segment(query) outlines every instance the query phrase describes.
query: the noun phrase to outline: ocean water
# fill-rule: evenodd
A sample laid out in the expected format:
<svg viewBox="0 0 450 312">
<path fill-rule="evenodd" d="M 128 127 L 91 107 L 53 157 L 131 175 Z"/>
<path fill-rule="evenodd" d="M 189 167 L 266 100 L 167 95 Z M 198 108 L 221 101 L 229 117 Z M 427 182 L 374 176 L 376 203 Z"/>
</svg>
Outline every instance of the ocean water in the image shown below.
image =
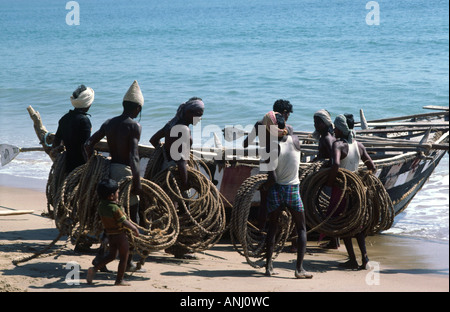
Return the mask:
<svg viewBox="0 0 450 312">
<path fill-rule="evenodd" d="M 296 130 L 313 130 L 312 116 L 317 109 L 327 108 L 334 118 L 339 113 L 353 113 L 357 119 L 362 108 L 368 120 L 423 112 L 423 105 L 449 105 L 449 2 L 440 0 L 389 0 L 375 1 L 379 9 L 379 24 L 371 25 L 370 15 L 377 12 L 375 7 L 365 7 L 374 1 L 276 0 L 194 0 L 190 1 L 120 0 L 77 0 L 79 11 L 60 0 L 22 0 L 10 1 L 0 0 L 0 144 L 6 143 L 22 147 L 39 146 L 27 108 L 30 104 L 39 112 L 47 129 L 55 133 L 59 118 L 71 108 L 69 97 L 75 88 L 83 83 L 96 91 L 95 101 L 90 111 L 94 132 L 106 119 L 121 113 L 123 96 L 133 81 L 137 79 L 146 100 L 140 121 L 143 128 L 141 143 L 147 144 L 150 137 L 173 116 L 179 104 L 194 96 L 202 97 L 206 105 L 202 126 L 251 125 L 272 107 L 273 102 L 280 98 L 289 99 L 295 108 L 288 121 Z M 448 240 L 448 154 L 392 230 L 396 234 Z M 0 182 L 9 185 L 25 185 L 43 190 L 51 164 L 47 154 L 33 152 L 20 154 L 12 163 L 0 168 Z M 79 25 L 69 25 L 65 19 L 73 13 L 79 13 Z M 202 142 L 210 139 L 202 136 Z"/>
</svg>

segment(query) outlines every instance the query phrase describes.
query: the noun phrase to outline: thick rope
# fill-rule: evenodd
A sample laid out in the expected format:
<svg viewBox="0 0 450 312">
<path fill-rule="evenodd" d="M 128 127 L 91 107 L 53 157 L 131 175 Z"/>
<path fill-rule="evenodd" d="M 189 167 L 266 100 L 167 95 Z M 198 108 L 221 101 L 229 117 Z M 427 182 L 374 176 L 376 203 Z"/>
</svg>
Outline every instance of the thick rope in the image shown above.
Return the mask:
<svg viewBox="0 0 450 312">
<path fill-rule="evenodd" d="M 248 264 L 255 268 L 259 268 L 263 266 L 260 262 L 264 259 L 266 248 L 266 239 L 267 233 L 262 230 L 257 228 L 249 219 L 254 194 L 267 180 L 267 174 L 259 174 L 248 178 L 243 182 L 236 195 L 230 223 L 230 235 L 234 248 L 237 252 L 245 257 Z M 277 257 L 282 250 L 294 227 L 289 211 L 283 211 L 280 217 L 278 226 L 279 230 L 275 237 L 273 260 Z"/>
<path fill-rule="evenodd" d="M 262 229 L 258 229 L 249 219 L 250 212 L 252 205 L 254 195 L 267 180 L 267 174 L 259 174 L 248 178 L 243 182 L 236 195 L 230 223 L 230 236 L 235 250 L 246 258 L 247 263 L 253 267 L 258 268 L 262 266 L 259 262 L 264 259 L 266 247 L 266 232 Z M 292 237 L 294 226 L 291 215 L 288 210 L 284 210 L 278 221 L 279 232 L 277 234 L 275 241 L 275 247 L 273 256 L 274 260 L 283 249 L 286 241 Z M 318 171 L 326 162 L 316 162 L 299 167 L 299 178 L 302 183 L 308 177 L 313 173 Z"/>
<path fill-rule="evenodd" d="M 310 232 L 317 231 L 331 237 L 351 237 L 360 232 L 364 232 L 367 235 L 372 235 L 388 229 L 392 226 L 394 218 L 394 208 L 390 198 L 380 180 L 370 173 L 361 171 L 357 173 L 354 173 L 344 169 L 339 169 L 336 186 L 340 188 L 342 194 L 334 207 L 329 207 L 330 203 L 330 198 L 323 194 L 322 189 L 328 179 L 329 169 L 325 169 L 309 177 L 303 188 L 303 197 L 305 206 L 306 222 Z M 342 201 L 346 201 L 345 208 L 337 214 L 336 213 Z"/>
<path fill-rule="evenodd" d="M 207 166 L 199 160 L 194 160 L 192 156 L 188 164 L 188 177 L 191 188 L 188 192 L 181 192 L 178 181 L 180 180 L 179 172 L 176 166 L 171 166 L 167 169 L 161 170 L 162 165 L 166 161 L 163 147 L 160 146 L 155 149 L 155 155 L 150 160 L 146 169 L 146 178 L 150 179 L 160 186 L 177 206 L 177 213 L 180 224 L 180 233 L 175 244 L 165 251 L 178 255 L 206 250 L 210 248 L 219 241 L 226 228 L 226 222 L 225 209 L 222 196 L 210 179 L 199 170 L 200 166 L 204 168 L 210 176 Z"/>
<path fill-rule="evenodd" d="M 97 193 L 97 185 L 100 180 L 109 177 L 110 161 L 104 157 L 94 154 L 87 163 L 73 170 L 58 188 L 48 185 L 47 189 L 49 193 L 47 198 L 53 202 L 47 204 L 54 207 L 51 215 L 59 232 L 58 237 L 47 247 L 31 256 L 12 261 L 16 263 L 24 262 L 42 256 L 63 236 L 67 235 L 69 240 L 75 245 L 81 241 L 98 242 L 100 235 L 104 230 L 97 210 L 99 199 Z M 173 203 L 161 188 L 153 182 L 141 179 L 143 191 L 140 197 L 140 208 L 143 212 L 145 226 L 141 227 L 137 225 L 140 231 L 140 237 L 135 237 L 129 232 L 130 244 L 134 252 L 144 257 L 150 252 L 170 247 L 176 240 L 179 233 L 179 221 Z M 125 207 L 129 215 L 129 201 L 131 189 L 131 179 L 125 179 L 120 182 L 120 194 L 121 202 Z M 54 183 L 55 179 L 52 175 L 58 175 L 56 168 L 63 168 L 59 165 L 55 165 L 51 171 L 50 183 Z"/>
<path fill-rule="evenodd" d="M 156 251 L 168 248 L 176 242 L 180 231 L 179 220 L 174 205 L 166 193 L 156 184 L 141 177 L 142 190 L 139 201 L 139 208 L 141 212 L 140 217 L 144 219 L 139 222 L 142 226 L 130 220 L 139 230 L 140 234 L 137 238 L 130 230 L 128 236 L 130 240 L 130 244 L 133 248 L 133 252 L 138 254 L 144 259 L 150 251 Z M 130 214 L 130 202 L 132 186 L 132 177 L 120 181 L 120 202 L 129 216 Z"/>
<path fill-rule="evenodd" d="M 366 201 L 367 200 L 366 206 L 370 214 L 370 222 L 367 227 L 366 231 L 366 235 L 374 235 L 391 228 L 394 222 L 395 212 L 394 206 L 388 193 L 379 179 L 369 172 L 359 171 L 358 173 L 367 189 Z"/>
<path fill-rule="evenodd" d="M 53 218 L 54 214 L 54 207 L 56 207 L 58 199 L 58 191 L 61 185 L 66 177 L 65 169 L 66 163 L 66 152 L 58 154 L 55 159 L 50 170 L 48 178 L 46 187 L 47 207 L 47 216 Z"/>
</svg>

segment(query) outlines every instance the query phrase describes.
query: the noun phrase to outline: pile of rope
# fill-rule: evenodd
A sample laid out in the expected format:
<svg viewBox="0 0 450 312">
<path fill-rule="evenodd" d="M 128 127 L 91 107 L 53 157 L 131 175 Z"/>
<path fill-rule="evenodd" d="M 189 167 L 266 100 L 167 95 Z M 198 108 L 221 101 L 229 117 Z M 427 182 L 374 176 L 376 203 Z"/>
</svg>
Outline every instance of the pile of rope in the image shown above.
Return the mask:
<svg viewBox="0 0 450 312">
<path fill-rule="evenodd" d="M 391 227 L 394 219 L 394 207 L 388 194 L 379 179 L 369 172 L 359 171 L 357 174 L 344 169 L 339 170 L 336 185 L 343 191 L 334 207 L 330 207 L 330 198 L 324 195 L 322 189 L 328 179 L 329 169 L 322 169 L 326 162 L 318 162 L 304 165 L 299 168 L 300 187 L 302 199 L 305 209 L 306 222 L 308 233 L 319 232 L 332 237 L 344 237 L 353 236 L 357 233 L 364 231 L 366 235 L 373 235 Z M 265 258 L 266 234 L 263 229 L 259 229 L 249 220 L 250 212 L 255 194 L 267 180 L 267 174 L 259 174 L 248 178 L 243 182 L 236 196 L 230 222 L 230 235 L 235 250 L 246 258 L 246 262 L 257 269 L 263 265 L 258 263 Z M 274 258 L 281 252 L 287 240 L 295 237 L 292 236 L 294 227 L 289 211 L 285 210 L 279 220 L 279 232 L 276 240 Z M 339 211 L 339 215 L 334 215 L 343 201 L 346 202 L 345 209 Z"/>
<path fill-rule="evenodd" d="M 248 264 L 255 268 L 260 268 L 263 264 L 259 263 L 264 259 L 266 247 L 266 239 L 267 233 L 255 226 L 249 219 L 250 211 L 252 207 L 252 203 L 255 193 L 267 180 L 267 174 L 258 174 L 248 178 L 243 182 L 236 195 L 234 205 L 232 211 L 230 223 L 230 236 L 235 250 L 240 254 L 245 257 Z M 293 229 L 292 217 L 288 211 L 283 211 L 280 217 L 278 228 L 280 229 L 275 238 L 274 258 L 276 258 L 283 248 L 286 241 L 289 237 Z"/>
<path fill-rule="evenodd" d="M 50 170 L 48 178 L 46 187 L 47 207 L 47 216 L 53 218 L 54 214 L 54 210 L 53 207 L 56 207 L 58 199 L 59 193 L 59 188 L 62 184 L 67 175 L 65 171 L 66 161 L 66 152 L 58 154 L 55 159 Z"/>
<path fill-rule="evenodd" d="M 243 182 L 236 195 L 230 222 L 230 236 L 235 250 L 246 258 L 247 263 L 256 268 L 260 268 L 263 264 L 261 262 L 265 256 L 267 234 L 265 228 L 261 229 L 255 226 L 249 219 L 251 209 L 254 196 L 259 189 L 267 180 L 267 174 L 259 174 L 248 178 Z M 276 236 L 275 241 L 273 257 L 275 259 L 283 249 L 287 240 L 293 238 L 292 234 L 295 227 L 289 211 L 286 208 L 280 216 L 278 227 L 279 231 Z M 326 162 L 316 162 L 300 166 L 299 171 L 299 178 L 301 182 L 308 176 L 319 170 Z"/>
<path fill-rule="evenodd" d="M 341 194 L 337 200 L 331 206 L 329 197 L 324 194 L 323 188 L 328 178 L 330 169 L 324 169 L 307 177 L 302 186 L 302 198 L 305 208 L 306 222 L 309 232 L 316 231 L 331 237 L 352 237 L 358 233 L 363 232 L 367 235 L 372 235 L 388 229 L 392 226 L 394 215 L 394 208 L 389 196 L 378 178 L 367 172 L 352 172 L 345 169 L 339 169 L 335 185 L 341 190 Z"/>
<path fill-rule="evenodd" d="M 97 184 L 103 179 L 109 177 L 110 161 L 101 155 L 93 155 L 87 163 L 73 170 L 59 187 L 52 186 L 60 172 L 55 168 L 63 168 L 60 162 L 65 161 L 63 156 L 57 157 L 51 171 L 47 189 L 48 207 L 53 206 L 53 209 L 49 208 L 49 214 L 54 218 L 56 227 L 59 231 L 58 237 L 47 247 L 42 251 L 23 258 L 14 260 L 14 264 L 27 261 L 42 255 L 63 236 L 68 236 L 66 243 L 60 249 L 65 248 L 69 240 L 75 245 L 80 242 L 87 241 L 87 243 L 98 242 L 103 231 L 103 227 L 97 209 L 99 202 L 97 191 Z M 140 197 L 140 210 L 143 211 L 141 224 L 146 226 L 140 226 L 130 220 L 140 231 L 139 237 L 135 237 L 131 230 L 128 234 L 133 252 L 145 258 L 149 252 L 167 248 L 174 244 L 179 234 L 179 222 L 174 205 L 165 192 L 157 184 L 141 178 L 142 190 Z M 130 196 L 132 185 L 131 178 L 126 178 L 119 182 L 119 191 L 120 201 L 129 217 L 130 213 Z"/>
<path fill-rule="evenodd" d="M 177 205 L 177 214 L 180 226 L 180 231 L 176 242 L 169 248 L 165 250 L 177 256 L 209 249 L 219 241 L 226 229 L 226 224 L 225 207 L 223 203 L 222 196 L 210 179 L 200 171 L 201 160 L 194 161 L 192 154 L 188 167 L 188 178 L 191 189 L 187 192 L 182 192 L 179 187 L 180 175 L 177 166 L 172 165 L 162 171 L 161 168 L 166 160 L 162 145 L 154 150 L 153 156 L 147 165 L 145 177 L 157 184 L 166 192 L 169 197 Z M 207 170 L 207 165 L 201 166 Z"/>
<path fill-rule="evenodd" d="M 374 235 L 391 228 L 394 222 L 395 212 L 394 205 L 390 197 L 381 181 L 371 173 L 360 170 L 358 173 L 367 190 L 366 199 L 366 206 L 370 213 L 370 220 L 371 220 L 366 229 L 366 235 Z"/>
<path fill-rule="evenodd" d="M 144 260 L 149 252 L 161 250 L 168 248 L 176 242 L 180 231 L 180 226 L 175 207 L 166 193 L 156 184 L 145 179 L 141 178 L 142 191 L 139 200 L 140 218 L 144 218 L 140 222 L 141 226 L 131 221 L 139 230 L 140 234 L 137 238 L 131 231 L 127 232 L 134 253 L 139 254 Z M 127 215 L 130 215 L 130 202 L 132 186 L 132 178 L 130 177 L 121 181 L 119 191 L 121 204 L 125 209 Z"/>
</svg>

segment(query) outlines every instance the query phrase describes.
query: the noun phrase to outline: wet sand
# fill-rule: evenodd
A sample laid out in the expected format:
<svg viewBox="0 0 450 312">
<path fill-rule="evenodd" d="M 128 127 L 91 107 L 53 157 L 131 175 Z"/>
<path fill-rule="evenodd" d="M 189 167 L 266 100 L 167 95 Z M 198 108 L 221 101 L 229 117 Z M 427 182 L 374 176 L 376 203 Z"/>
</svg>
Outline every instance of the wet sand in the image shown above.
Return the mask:
<svg viewBox="0 0 450 312">
<path fill-rule="evenodd" d="M 85 278 L 94 254 L 74 252 L 71 244 L 57 255 L 34 259 L 16 266 L 12 264 L 12 260 L 35 253 L 48 245 L 58 234 L 52 220 L 41 216 L 42 212 L 46 211 L 46 198 L 44 192 L 0 186 L 0 211 L 35 210 L 32 214 L 9 216 L 0 216 L 0 291 L 21 292 L 129 292 L 199 293 L 291 292 L 449 292 L 449 242 L 432 241 L 389 235 L 379 235 L 367 238 L 368 252 L 373 265 L 371 270 L 355 271 L 342 269 L 339 265 L 347 260 L 345 248 L 342 243 L 338 250 L 327 250 L 319 248 L 316 241 L 309 240 L 304 267 L 315 275 L 312 280 L 299 280 L 294 278 L 295 255 L 287 250 L 279 255 L 273 264 L 280 275 L 265 277 L 263 269 L 254 268 L 245 262 L 245 258 L 237 253 L 230 242 L 225 239 L 211 249 L 197 254 L 197 260 L 180 260 L 162 251 L 150 254 L 144 266 L 147 272 L 128 274 L 126 278 L 132 285 L 127 287 L 113 286 L 118 262 L 114 261 L 107 266 L 114 273 L 98 273 L 93 285 L 87 285 Z M 62 246 L 65 241 L 63 238 L 56 246 Z M 356 253 L 358 248 L 354 242 Z M 79 271 L 73 269 L 79 267 Z"/>
</svg>

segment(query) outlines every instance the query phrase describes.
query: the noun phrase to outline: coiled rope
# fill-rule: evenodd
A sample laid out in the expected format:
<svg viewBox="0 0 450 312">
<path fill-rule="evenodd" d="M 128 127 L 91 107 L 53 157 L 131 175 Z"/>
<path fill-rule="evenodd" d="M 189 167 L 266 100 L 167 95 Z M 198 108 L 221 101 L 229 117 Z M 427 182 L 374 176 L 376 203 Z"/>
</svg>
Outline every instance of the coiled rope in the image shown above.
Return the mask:
<svg viewBox="0 0 450 312">
<path fill-rule="evenodd" d="M 326 168 L 314 174 L 303 188 L 304 193 L 302 198 L 305 209 L 306 222 L 309 232 L 317 231 L 331 237 L 350 237 L 359 232 L 365 227 L 369 221 L 369 216 L 366 207 L 366 190 L 364 185 L 358 175 L 345 169 L 339 169 L 335 184 L 342 192 L 338 200 L 333 207 L 329 207 L 330 203 L 330 199 L 323 195 L 322 189 L 328 179 L 330 169 Z M 340 207 L 344 199 L 346 203 L 344 210 Z M 334 213 L 340 208 L 338 216 Z"/>
<path fill-rule="evenodd" d="M 259 262 L 264 259 L 266 244 L 266 237 L 267 233 L 259 229 L 249 221 L 249 216 L 252 205 L 252 201 L 254 194 L 267 180 L 267 174 L 258 174 L 248 178 L 243 182 L 236 195 L 230 222 L 230 235 L 234 248 L 237 252 L 245 257 L 248 264 L 255 268 L 259 268 L 263 266 Z M 275 238 L 274 258 L 276 258 L 283 248 L 285 243 L 293 229 L 292 217 L 288 211 L 283 211 L 280 217 L 278 227 L 280 229 Z"/>
<path fill-rule="evenodd" d="M 332 237 L 351 237 L 358 233 L 363 232 L 367 235 L 373 235 L 388 229 L 392 226 L 394 219 L 394 207 L 390 198 L 380 180 L 372 174 L 361 170 L 357 172 L 352 172 L 345 169 L 339 169 L 335 185 L 340 189 L 342 193 L 339 199 L 335 204 L 334 207 L 330 207 L 330 198 L 324 195 L 322 189 L 328 179 L 329 169 L 324 169 L 312 175 L 303 189 L 304 192 L 303 197 L 304 202 L 307 226 L 310 228 L 309 232 L 316 231 Z M 346 203 L 344 209 L 339 205 L 344 201 Z"/>
<path fill-rule="evenodd" d="M 362 181 L 367 188 L 366 202 L 366 206 L 370 213 L 370 222 L 367 227 L 366 231 L 366 235 L 374 235 L 391 228 L 394 222 L 395 212 L 394 205 L 384 186 L 379 179 L 369 172 L 367 172 L 360 170 L 358 173 Z"/>
<path fill-rule="evenodd" d="M 162 145 L 155 149 L 154 154 L 147 165 L 145 177 L 151 180 L 160 186 L 177 206 L 177 213 L 180 225 L 180 231 L 177 241 L 169 248 L 166 251 L 175 255 L 181 255 L 205 250 L 210 248 L 219 241 L 226 228 L 226 222 L 225 209 L 222 196 L 210 179 L 197 169 L 200 165 L 208 171 L 206 165 L 202 165 L 200 160 L 194 160 L 192 155 L 187 168 L 188 172 L 188 178 L 191 188 L 189 192 L 181 192 L 178 183 L 180 176 L 177 166 L 170 166 L 162 171 L 161 168 L 166 160 Z"/>
<path fill-rule="evenodd" d="M 318 162 L 304 165 L 299 168 L 300 186 L 302 199 L 305 209 L 306 222 L 309 233 L 317 231 L 326 235 L 343 237 L 352 236 L 364 230 L 367 235 L 372 235 L 388 229 L 393 225 L 394 208 L 389 196 L 378 178 L 367 172 L 362 171 L 354 173 L 344 169 L 339 169 L 336 185 L 343 191 L 334 207 L 330 207 L 330 199 L 323 194 L 322 189 L 328 179 L 329 169 L 322 169 L 326 162 Z M 247 178 L 242 184 L 236 196 L 230 223 L 230 234 L 234 248 L 239 253 L 245 257 L 247 262 L 253 267 L 257 268 L 263 266 L 257 262 L 263 260 L 266 244 L 266 233 L 251 223 L 249 217 L 254 195 L 267 180 L 267 175 L 261 174 Z M 294 238 L 293 233 L 294 226 L 289 212 L 285 210 L 279 221 L 279 227 L 280 231 L 276 240 L 274 258 L 279 254 L 288 238 Z M 334 215 L 344 199 L 347 203 L 343 211 L 339 211 L 339 215 Z"/>
<path fill-rule="evenodd" d="M 143 259 L 147 256 L 149 252 L 156 251 L 168 248 L 176 242 L 180 230 L 179 221 L 175 207 L 166 193 L 156 184 L 145 179 L 141 178 L 142 191 L 140 195 L 139 203 L 142 221 L 143 226 L 137 224 L 130 220 L 139 230 L 140 234 L 137 238 L 131 231 L 127 232 L 134 253 L 139 254 Z M 132 178 L 130 177 L 121 181 L 119 191 L 121 204 L 125 209 L 127 215 L 130 215 L 130 204 L 132 185 Z"/>
<path fill-rule="evenodd" d="M 99 237 L 103 230 L 102 223 L 97 211 L 99 200 L 96 190 L 98 182 L 102 179 L 109 177 L 110 161 L 101 155 L 93 155 L 87 163 L 73 170 L 66 178 L 59 188 L 48 186 L 47 189 L 53 191 L 48 198 L 52 199 L 52 203 L 47 204 L 54 207 L 52 212 L 59 234 L 47 247 L 33 255 L 15 259 L 13 263 L 18 264 L 44 255 L 63 236 L 68 235 L 66 243 L 57 250 L 61 250 L 67 246 L 67 242 L 71 241 L 74 245 L 83 240 L 99 241 Z M 133 252 L 145 258 L 149 252 L 170 247 L 176 240 L 179 233 L 179 223 L 175 208 L 172 202 L 162 189 L 154 183 L 145 179 L 141 179 L 143 190 L 140 196 L 140 208 L 143 212 L 142 216 L 145 226 L 142 227 L 136 224 L 140 231 L 139 237 L 135 237 L 132 233 L 128 233 Z M 130 177 L 120 181 L 119 186 L 120 201 L 129 216 L 129 202 L 132 185 Z M 58 174 L 57 170 L 52 170 L 51 174 Z M 49 183 L 54 183 L 52 178 Z"/>
</svg>

